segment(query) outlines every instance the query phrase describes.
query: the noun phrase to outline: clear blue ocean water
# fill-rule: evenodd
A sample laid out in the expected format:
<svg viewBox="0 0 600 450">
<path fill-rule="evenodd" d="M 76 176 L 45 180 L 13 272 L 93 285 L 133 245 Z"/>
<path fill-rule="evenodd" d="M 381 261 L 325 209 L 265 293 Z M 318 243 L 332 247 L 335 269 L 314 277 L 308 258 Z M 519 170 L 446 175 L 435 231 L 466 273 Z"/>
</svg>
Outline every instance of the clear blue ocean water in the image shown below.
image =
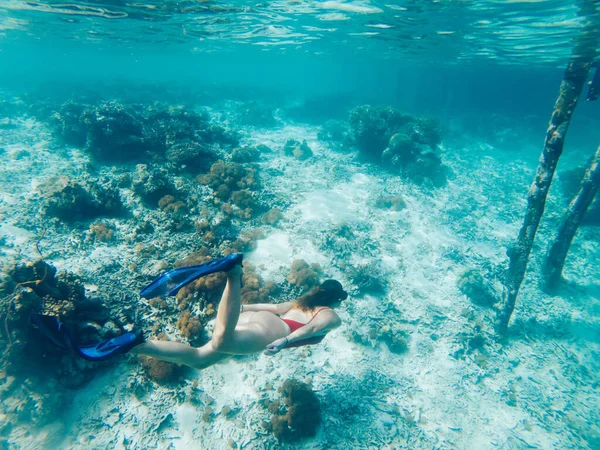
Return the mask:
<svg viewBox="0 0 600 450">
<path fill-rule="evenodd" d="M 0 0 L 0 449 L 63 448 L 191 449 L 260 448 L 355 449 L 600 449 L 600 203 L 593 199 L 574 237 L 557 290 L 543 290 L 545 258 L 561 222 L 600 143 L 600 100 L 590 101 L 599 85 L 600 4 L 597 0 L 467 1 L 295 1 Z M 573 112 L 507 334 L 499 335 L 494 325 L 506 293 L 511 251 L 519 234 L 549 125 L 568 64 L 587 63 L 578 102 L 565 109 Z M 245 254 L 241 292 L 227 303 L 222 296 L 228 279 L 222 272 L 199 278 L 173 297 L 146 299 L 138 295 L 143 287 L 167 270 L 197 265 L 234 253 Z M 302 338 L 286 329 L 278 314 L 306 324 L 315 312 L 297 305 L 327 279 L 337 279 L 349 295 L 313 332 L 328 335 L 321 343 L 264 355 L 264 343 Z M 129 352 L 100 362 L 84 361 L 72 349 L 138 331 L 180 353 L 168 363 Z M 213 365 L 205 355 L 219 329 L 220 305 L 251 309 L 234 317 L 234 329 L 259 333 Z M 63 344 L 63 331 L 43 331 L 29 320 L 33 313 L 53 316 L 72 331 L 66 350 L 47 339 L 52 333 Z"/>
</svg>

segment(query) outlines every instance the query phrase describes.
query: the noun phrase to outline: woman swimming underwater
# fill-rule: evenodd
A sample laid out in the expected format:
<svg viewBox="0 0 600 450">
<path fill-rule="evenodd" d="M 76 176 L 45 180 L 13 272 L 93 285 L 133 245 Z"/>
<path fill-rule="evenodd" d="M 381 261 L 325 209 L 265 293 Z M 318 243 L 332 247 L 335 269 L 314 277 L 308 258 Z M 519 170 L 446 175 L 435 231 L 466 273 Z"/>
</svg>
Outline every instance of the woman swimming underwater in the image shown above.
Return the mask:
<svg viewBox="0 0 600 450">
<path fill-rule="evenodd" d="M 140 333 L 129 333 L 95 345 L 83 346 L 74 345 L 72 334 L 55 316 L 32 315 L 32 322 L 49 338 L 56 344 L 64 348 L 72 346 L 79 355 L 90 360 L 106 360 L 114 354 L 128 352 L 148 356 L 161 360 L 185 365 L 201 370 L 234 355 L 244 355 L 262 352 L 268 355 L 274 355 L 285 348 L 316 344 L 322 341 L 327 333 L 341 325 L 341 320 L 334 310 L 348 295 L 337 280 L 327 280 L 295 301 L 276 304 L 241 304 L 242 254 L 235 254 L 204 265 L 170 271 L 160 277 L 142 291 L 142 297 L 153 297 L 161 290 L 163 295 L 173 295 L 186 284 L 202 276 L 219 271 L 227 272 L 227 282 L 219 304 L 213 333 L 210 342 L 198 348 L 179 342 L 153 340 L 145 341 Z"/>
</svg>

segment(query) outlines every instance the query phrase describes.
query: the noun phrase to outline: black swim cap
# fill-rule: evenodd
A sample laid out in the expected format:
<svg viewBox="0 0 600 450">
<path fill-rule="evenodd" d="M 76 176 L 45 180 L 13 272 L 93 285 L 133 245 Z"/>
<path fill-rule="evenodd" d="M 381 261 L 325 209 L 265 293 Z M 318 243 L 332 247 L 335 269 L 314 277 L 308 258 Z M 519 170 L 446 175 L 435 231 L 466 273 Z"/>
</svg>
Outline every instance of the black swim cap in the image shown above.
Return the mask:
<svg viewBox="0 0 600 450">
<path fill-rule="evenodd" d="M 336 280 L 330 279 L 325 281 L 321 284 L 321 288 L 329 292 L 341 301 L 345 300 L 348 296 L 347 292 L 343 288 L 340 282 Z"/>
</svg>

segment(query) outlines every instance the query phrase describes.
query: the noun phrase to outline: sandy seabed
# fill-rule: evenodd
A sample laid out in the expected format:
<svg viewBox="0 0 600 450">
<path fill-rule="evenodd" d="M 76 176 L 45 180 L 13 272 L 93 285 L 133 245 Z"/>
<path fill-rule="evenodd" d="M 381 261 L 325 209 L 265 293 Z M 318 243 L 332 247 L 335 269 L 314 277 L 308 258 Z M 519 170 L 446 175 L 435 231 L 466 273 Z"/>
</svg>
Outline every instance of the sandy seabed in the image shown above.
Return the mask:
<svg viewBox="0 0 600 450">
<path fill-rule="evenodd" d="M 276 227 L 263 227 L 267 234 L 245 258 L 256 265 L 263 279 L 283 282 L 293 258 L 320 264 L 325 275 L 339 279 L 352 294 L 339 313 L 344 323 L 318 346 L 285 351 L 272 358 L 262 355 L 231 360 L 205 370 L 172 387 L 155 385 L 142 396 L 136 396 L 134 387 L 144 376 L 136 359 L 127 357 L 72 394 L 72 403 L 56 413 L 56 421 L 34 430 L 26 423 L 14 423 L 7 448 L 161 448 L 278 448 L 282 446 L 261 425 L 271 415 L 258 401 L 263 397 L 277 398 L 276 388 L 287 378 L 310 379 L 321 401 L 323 421 L 316 437 L 293 446 L 300 448 L 432 448 L 447 449 L 596 448 L 600 443 L 600 352 L 599 343 L 600 279 L 598 230 L 583 228 L 572 249 L 565 272 L 567 287 L 551 298 L 537 288 L 538 261 L 531 263 L 513 319 L 514 337 L 502 344 L 489 334 L 492 311 L 472 304 L 456 285 L 462 273 L 469 268 L 506 265 L 506 248 L 516 236 L 525 206 L 524 197 L 538 158 L 506 153 L 483 142 L 465 140 L 442 144 L 442 159 L 454 173 L 445 187 L 428 191 L 356 159 L 356 153 L 335 151 L 317 139 L 317 127 L 288 123 L 276 129 L 248 129 L 244 144 L 264 143 L 275 150 L 259 162 L 265 192 L 284 206 L 284 220 Z M 0 131 L 0 161 L 2 258 L 8 261 L 38 258 L 35 250 L 36 232 L 21 225 L 44 220 L 30 219 L 40 214 L 46 185 L 58 177 L 77 177 L 89 170 L 91 160 L 83 151 L 56 143 L 46 125 L 30 118 L 14 120 L 15 128 Z M 41 244 L 46 260 L 61 270 L 68 270 L 83 278 L 89 291 L 103 293 L 108 279 L 129 298 L 143 286 L 125 269 L 134 252 L 122 238 L 107 244 L 86 242 L 86 229 L 62 228 L 49 231 Z M 358 295 L 338 263 L 343 258 L 355 265 L 375 263 L 388 288 L 384 295 Z M 355 336 L 386 325 L 400 326 L 409 337 L 409 351 L 395 355 L 384 345 L 358 343 Z M 279 151 L 290 138 L 307 141 L 315 156 L 303 162 L 285 156 Z M 344 225 L 350 225 L 358 237 L 345 248 L 329 248 L 326 233 Z M 175 255 L 186 256 L 194 235 L 164 237 L 162 245 Z M 407 207 L 398 212 L 374 207 L 374 199 L 383 194 L 403 196 Z M 147 213 L 126 189 L 122 195 L 136 218 Z M 137 314 L 149 322 L 157 316 L 145 301 L 139 300 Z M 535 251 L 542 254 L 550 229 L 542 227 Z M 477 332 L 486 342 L 481 349 L 470 350 L 468 341 Z M 207 403 L 217 415 L 208 423 L 201 419 Z M 559 200 L 549 199 L 550 219 L 558 208 Z M 138 268 L 146 275 L 156 275 L 151 264 Z M 117 232 L 124 235 L 132 224 L 117 224 Z M 228 418 L 218 412 L 226 405 L 235 412 Z M 111 176 L 111 168 L 103 168 L 103 175 Z M 187 400 L 195 394 L 199 402 Z"/>
</svg>

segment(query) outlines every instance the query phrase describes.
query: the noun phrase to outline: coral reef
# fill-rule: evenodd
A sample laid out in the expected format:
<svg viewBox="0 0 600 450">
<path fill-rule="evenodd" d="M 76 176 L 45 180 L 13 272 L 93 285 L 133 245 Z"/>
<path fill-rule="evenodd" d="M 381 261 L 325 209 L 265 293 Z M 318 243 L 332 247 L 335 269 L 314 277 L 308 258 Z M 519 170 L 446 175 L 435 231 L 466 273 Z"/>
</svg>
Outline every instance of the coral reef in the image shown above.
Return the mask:
<svg viewBox="0 0 600 450">
<path fill-rule="evenodd" d="M 171 195 L 167 195 L 158 200 L 158 207 L 170 216 L 168 221 L 169 227 L 173 232 L 186 231 L 192 229 L 194 226 L 193 222 L 189 219 L 187 205 L 182 201 L 177 199 Z"/>
<path fill-rule="evenodd" d="M 226 255 L 233 253 L 243 253 L 251 251 L 255 249 L 257 245 L 256 242 L 257 240 L 264 239 L 264 233 L 259 229 L 254 229 L 250 231 L 245 231 L 241 233 L 239 237 L 232 243 L 230 248 L 225 249 L 223 252 Z"/>
<path fill-rule="evenodd" d="M 232 162 L 228 163 L 219 160 L 211 166 L 209 173 L 204 175 L 199 176 L 197 180 L 201 184 L 209 186 L 216 191 L 223 187 L 227 188 L 225 198 L 219 197 L 223 200 L 229 197 L 230 192 L 239 189 L 253 188 L 257 185 L 256 172 L 254 169 L 245 167 L 240 164 Z"/>
<path fill-rule="evenodd" d="M 388 325 L 384 325 L 379 331 L 377 338 L 378 341 L 385 343 L 391 352 L 396 354 L 400 354 L 405 353 L 408 349 L 408 341 L 407 334 L 403 331 L 397 327 Z"/>
<path fill-rule="evenodd" d="M 181 170 L 194 173 L 200 172 L 208 170 L 213 163 L 217 160 L 215 153 L 209 148 L 197 142 L 186 140 L 184 141 L 175 143 L 166 150 L 166 158 L 168 163 L 175 168 Z"/>
<path fill-rule="evenodd" d="M 287 279 L 290 284 L 300 287 L 304 292 L 308 291 L 319 284 L 319 275 L 321 272 L 321 267 L 317 264 L 310 265 L 302 259 L 292 261 L 291 269 Z"/>
<path fill-rule="evenodd" d="M 124 207 L 119 196 L 118 189 L 110 182 L 103 183 L 99 180 L 88 179 L 90 180 L 70 181 L 59 190 L 53 193 L 48 197 L 44 211 L 45 215 L 56 217 L 66 222 L 85 221 L 103 216 L 108 217 L 121 216 L 124 212 Z"/>
<path fill-rule="evenodd" d="M 180 316 L 177 322 L 177 327 L 181 335 L 187 339 L 192 345 L 201 338 L 203 328 L 202 324 L 198 318 L 192 314 L 189 310 L 184 310 Z"/>
<path fill-rule="evenodd" d="M 368 264 L 350 265 L 346 266 L 346 271 L 352 282 L 357 287 L 359 294 L 363 294 L 380 295 L 386 292 L 386 278 L 379 267 L 376 263 L 370 263 Z"/>
<path fill-rule="evenodd" d="M 83 119 L 83 114 L 86 106 L 70 101 L 63 104 L 58 111 L 53 114 L 50 118 L 50 124 L 55 134 L 59 136 L 67 144 L 79 147 L 83 147 L 86 143 L 87 139 L 87 127 Z"/>
<path fill-rule="evenodd" d="M 87 130 L 86 150 L 100 161 L 124 162 L 142 159 L 148 156 L 147 152 L 152 149 L 153 143 L 144 137 L 144 128 L 141 116 L 135 109 L 113 102 L 106 102 L 95 108 L 86 109 L 83 114 L 83 121 Z"/>
<path fill-rule="evenodd" d="M 279 221 L 283 219 L 283 215 L 280 209 L 278 208 L 274 208 L 270 210 L 269 210 L 266 214 L 262 216 L 261 221 L 263 224 L 267 225 L 275 226 L 277 225 Z"/>
<path fill-rule="evenodd" d="M 257 206 L 256 202 L 252 195 L 250 191 L 246 189 L 243 190 L 235 191 L 231 194 L 231 202 L 237 206 L 241 209 L 255 209 Z"/>
<path fill-rule="evenodd" d="M 145 108 L 144 127 L 144 137 L 149 141 L 153 143 L 157 150 L 161 153 L 176 143 L 184 141 L 199 141 L 212 142 L 213 140 L 207 138 L 217 136 L 211 132 L 210 117 L 208 113 L 204 111 L 198 113 L 189 109 L 184 106 L 170 106 L 157 103 L 153 103 Z"/>
<path fill-rule="evenodd" d="M 438 122 L 430 118 L 417 118 L 406 114 L 402 114 L 390 107 L 374 107 L 367 105 L 352 109 L 349 119 L 354 144 L 365 157 L 374 161 L 382 163 L 386 167 L 400 171 L 414 182 L 419 184 L 429 180 L 435 187 L 441 187 L 447 182 L 447 169 L 442 163 L 441 159 L 434 153 L 441 141 L 441 131 Z"/>
<path fill-rule="evenodd" d="M 255 267 L 248 263 L 244 263 L 244 272 L 242 278 L 242 290 L 241 295 L 243 304 L 262 303 L 272 303 L 272 296 L 278 292 L 278 286 L 272 282 L 265 283 L 264 281 L 256 271 Z"/>
<path fill-rule="evenodd" d="M 153 358 L 145 356 L 139 356 L 139 360 L 143 367 L 147 377 L 160 384 L 167 384 L 178 381 L 182 374 L 182 368 L 180 365 L 163 361 Z M 170 341 L 163 332 L 162 333 L 157 336 L 157 340 L 162 341 Z"/>
<path fill-rule="evenodd" d="M 120 163 L 125 162 L 145 161 L 151 158 L 161 158 L 166 154 L 167 160 L 177 168 L 185 167 L 194 170 L 208 166 L 215 158 L 212 151 L 205 145 L 212 144 L 236 145 L 240 138 L 236 134 L 210 122 L 210 116 L 206 112 L 198 113 L 181 106 L 168 106 L 157 103 L 128 106 L 112 101 L 94 106 L 67 102 L 49 118 L 56 135 L 69 144 L 83 147 L 99 161 Z"/>
<path fill-rule="evenodd" d="M 167 384 L 176 381 L 180 378 L 180 368 L 175 364 L 159 360 L 151 357 L 141 356 L 139 360 L 143 367 L 147 377 L 160 384 Z"/>
<path fill-rule="evenodd" d="M 96 241 L 101 242 L 109 242 L 113 240 L 115 231 L 114 227 L 106 223 L 100 222 L 90 224 L 89 233 L 90 238 Z"/>
<path fill-rule="evenodd" d="M 411 116 L 402 114 L 390 107 L 373 107 L 369 105 L 366 105 L 353 108 L 349 116 L 349 121 L 355 146 L 366 156 L 370 157 L 379 162 L 382 153 L 388 145 L 391 137 L 400 129 L 411 122 Z"/>
<path fill-rule="evenodd" d="M 221 204 L 221 210 L 228 216 L 235 216 L 241 219 L 250 219 L 261 209 L 256 201 L 251 191 L 258 187 L 255 170 L 233 162 L 226 163 L 222 161 L 217 161 L 211 168 L 209 173 L 199 176 L 197 180 L 201 184 L 210 186 L 213 190 L 215 204 Z"/>
<path fill-rule="evenodd" d="M 138 164 L 132 178 L 132 187 L 135 193 L 140 196 L 145 203 L 149 206 L 156 207 L 160 199 L 168 195 L 174 194 L 177 190 L 171 184 L 167 170 L 162 167 L 150 167 L 144 164 Z"/>
<path fill-rule="evenodd" d="M 271 153 L 272 151 L 268 146 L 261 144 L 253 146 L 238 147 L 232 150 L 231 157 L 231 161 L 239 163 L 252 163 L 256 162 L 260 159 L 261 155 L 267 153 Z"/>
<path fill-rule="evenodd" d="M 86 298 L 83 285 L 72 273 L 58 272 L 54 267 L 40 259 L 35 262 L 19 262 L 7 267 L 2 279 L 0 305 L 0 317 L 3 327 L 0 336 L 8 345 L 3 345 L 0 356 L 0 389 L 3 399 L 0 409 L 0 415 L 11 421 L 25 421 L 32 425 L 42 425 L 55 418 L 57 408 L 65 406 L 65 389 L 76 389 L 89 381 L 97 372 L 98 363 L 85 361 L 58 348 L 29 324 L 30 314 L 38 312 L 58 316 L 77 330 L 77 335 L 81 342 L 94 341 L 121 333 L 117 325 L 107 320 L 111 313 L 100 298 Z"/>
<path fill-rule="evenodd" d="M 289 139 L 283 147 L 283 151 L 284 155 L 288 156 L 292 156 L 299 160 L 305 160 L 313 156 L 313 152 L 305 140 L 301 143 L 298 141 L 293 139 Z"/>
<path fill-rule="evenodd" d="M 160 209 L 166 212 L 176 212 L 180 210 L 180 209 L 186 205 L 180 201 L 176 201 L 174 196 L 170 195 L 166 195 L 158 201 L 158 205 Z"/>
<path fill-rule="evenodd" d="M 461 275 L 457 283 L 459 290 L 471 300 L 475 304 L 486 307 L 491 307 L 498 301 L 498 297 L 493 289 L 478 270 L 474 269 L 469 269 Z"/>
<path fill-rule="evenodd" d="M 269 405 L 270 409 L 275 412 L 271 419 L 270 427 L 274 435 L 278 441 L 288 443 L 300 441 L 307 438 L 315 436 L 322 419 L 320 402 L 317 396 L 309 385 L 294 379 L 287 379 L 279 390 L 282 395 L 284 407 L 281 407 L 281 402 L 274 402 Z"/>
</svg>

